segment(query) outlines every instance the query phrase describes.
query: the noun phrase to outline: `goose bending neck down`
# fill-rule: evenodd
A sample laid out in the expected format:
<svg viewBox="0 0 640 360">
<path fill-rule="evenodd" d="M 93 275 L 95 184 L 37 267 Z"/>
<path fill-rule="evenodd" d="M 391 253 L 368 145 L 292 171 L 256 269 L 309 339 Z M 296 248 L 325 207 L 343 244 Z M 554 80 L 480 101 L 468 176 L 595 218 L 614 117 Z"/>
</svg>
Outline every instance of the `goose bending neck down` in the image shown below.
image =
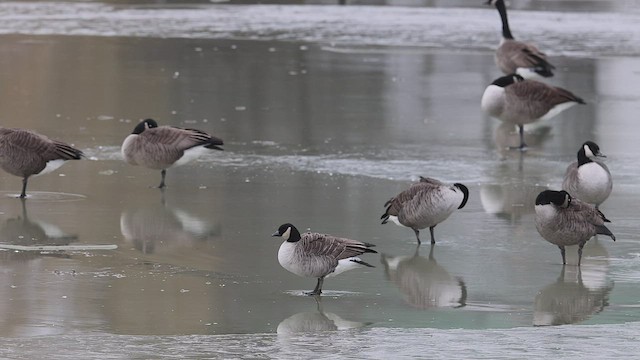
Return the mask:
<svg viewBox="0 0 640 360">
<path fill-rule="evenodd" d="M 161 170 L 161 181 L 158 187 L 162 189 L 166 186 L 165 180 L 167 168 L 185 164 L 212 150 L 222 150 L 223 140 L 198 129 L 186 129 L 169 126 L 159 126 L 155 120 L 147 119 L 137 124 L 130 135 L 125 138 L 121 150 L 124 160 L 131 165 L 139 165 L 153 169 Z"/>
<path fill-rule="evenodd" d="M 23 185 L 20 198 L 26 198 L 26 191 L 29 177 L 45 174 L 54 171 L 62 165 L 68 160 L 77 160 L 83 157 L 83 152 L 66 143 L 60 141 L 54 140 L 30 130 L 13 128 L 0 128 L 0 167 L 5 171 L 11 174 L 22 178 Z"/>
</svg>

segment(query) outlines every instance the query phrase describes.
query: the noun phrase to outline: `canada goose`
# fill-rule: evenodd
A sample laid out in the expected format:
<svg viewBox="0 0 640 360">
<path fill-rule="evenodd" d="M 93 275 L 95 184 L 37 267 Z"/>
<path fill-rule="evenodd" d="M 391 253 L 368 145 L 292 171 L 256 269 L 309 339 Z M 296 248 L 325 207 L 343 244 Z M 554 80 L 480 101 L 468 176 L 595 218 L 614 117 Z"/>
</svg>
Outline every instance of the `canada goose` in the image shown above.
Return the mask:
<svg viewBox="0 0 640 360">
<path fill-rule="evenodd" d="M 535 221 L 537 230 L 544 239 L 559 247 L 562 255 L 563 265 L 566 264 L 565 251 L 565 246 L 578 245 L 578 267 L 581 263 L 582 250 L 586 242 L 592 237 L 598 234 L 610 236 L 615 242 L 615 235 L 603 224 L 610 221 L 597 209 L 591 205 L 574 198 L 567 191 L 544 190 L 537 196 L 535 208 L 536 216 Z"/>
<path fill-rule="evenodd" d="M 496 64 L 504 74 L 517 73 L 525 77 L 552 77 L 554 66 L 548 62 L 545 54 L 537 49 L 533 44 L 523 42 L 515 40 L 510 30 L 508 20 L 506 8 L 503 0 L 489 0 L 486 4 L 495 6 L 499 12 L 502 22 L 502 38 L 495 55 L 495 60 Z"/>
<path fill-rule="evenodd" d="M 29 130 L 13 128 L 0 128 L 0 167 L 5 171 L 13 175 L 18 176 L 23 178 L 23 186 L 20 198 L 25 198 L 28 178 L 33 175 L 42 175 L 53 171 L 60 167 L 67 160 L 79 160 L 83 155 L 82 151 L 60 141 L 50 139 L 45 136 Z"/>
<path fill-rule="evenodd" d="M 390 218 L 396 225 L 408 227 L 414 230 L 419 245 L 420 243 L 419 230 L 429 227 L 431 238 L 431 243 L 435 245 L 434 230 L 435 226 L 445 220 L 457 209 L 461 209 L 467 204 L 469 193 L 468 189 L 465 185 L 458 183 L 448 185 L 432 178 L 426 178 L 421 176 L 419 181 L 386 202 L 383 206 L 387 207 L 385 213 L 381 216 L 382 224 L 386 224 Z"/>
<path fill-rule="evenodd" d="M 159 188 L 165 188 L 166 168 L 182 165 L 196 158 L 210 149 L 222 150 L 223 140 L 196 129 L 186 129 L 169 126 L 159 126 L 154 119 L 146 119 L 135 126 L 133 132 L 125 138 L 121 148 L 122 154 L 126 162 L 132 165 L 141 165 L 153 169 L 160 169 L 162 178 Z"/>
<path fill-rule="evenodd" d="M 467 294 L 467 288 L 462 278 L 452 276 L 445 268 L 438 264 L 434 257 L 434 245 L 432 243 L 428 258 L 420 256 L 419 252 L 420 246 L 416 247 L 415 252 L 410 256 L 390 256 L 385 254 L 381 254 L 381 261 L 384 266 L 386 275 L 403 293 L 408 304 L 419 309 L 425 309 L 435 307 L 447 307 L 460 308 L 466 306 Z"/>
<path fill-rule="evenodd" d="M 584 100 L 565 89 L 548 85 L 538 81 L 524 79 L 521 75 L 511 74 L 497 79 L 485 89 L 481 101 L 481 107 L 484 112 L 504 122 L 515 124 L 519 126 L 520 140 L 520 150 L 524 150 L 526 146 L 524 139 L 524 125 L 538 121 L 552 118 L 561 112 L 576 104 L 585 104 Z"/>
<path fill-rule="evenodd" d="M 360 266 L 373 267 L 356 256 L 366 253 L 378 253 L 370 248 L 376 245 L 345 238 L 336 237 L 324 234 L 307 232 L 301 235 L 297 228 L 288 222 L 280 226 L 272 236 L 281 237 L 285 240 L 280 247 L 278 253 L 278 261 L 283 268 L 299 276 L 317 278 L 317 286 L 307 295 L 320 295 L 324 278 L 337 275 L 343 272 Z"/>
<path fill-rule="evenodd" d="M 612 178 L 608 167 L 603 163 L 595 158 L 598 157 L 605 157 L 600 151 L 599 145 L 592 141 L 587 141 L 581 147 L 577 154 L 577 162 L 573 162 L 567 167 L 563 182 L 562 188 L 577 198 L 587 203 L 594 204 L 596 208 L 609 197 L 612 190 Z"/>
</svg>

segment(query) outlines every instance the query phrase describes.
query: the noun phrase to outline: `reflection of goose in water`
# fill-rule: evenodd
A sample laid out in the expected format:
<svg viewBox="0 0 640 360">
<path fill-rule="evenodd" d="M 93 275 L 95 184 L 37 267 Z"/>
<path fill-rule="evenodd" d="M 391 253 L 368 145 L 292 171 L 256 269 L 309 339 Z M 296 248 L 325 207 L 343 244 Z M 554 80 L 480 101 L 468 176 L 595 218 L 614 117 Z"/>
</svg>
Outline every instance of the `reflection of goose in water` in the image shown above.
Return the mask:
<svg viewBox="0 0 640 360">
<path fill-rule="evenodd" d="M 537 196 L 540 192 L 548 188 L 539 185 L 516 182 L 506 184 L 485 184 L 480 187 L 480 198 L 483 209 L 486 213 L 495 215 L 500 218 L 513 222 L 521 218 L 523 215 L 535 213 L 534 203 Z"/>
<path fill-rule="evenodd" d="M 185 211 L 168 207 L 163 205 L 159 206 L 140 207 L 128 209 L 122 212 L 120 220 L 121 233 L 125 239 L 133 243 L 134 247 L 144 253 L 154 253 L 158 247 L 189 246 L 194 242 L 206 240 L 214 236 L 219 236 L 221 232 L 220 225 L 193 216 Z"/>
<path fill-rule="evenodd" d="M 451 276 L 447 270 L 437 263 L 434 257 L 434 248 L 432 244 L 428 258 L 420 257 L 418 246 L 412 256 L 401 256 L 393 257 L 385 254 L 381 255 L 381 261 L 385 268 L 385 272 L 389 280 L 395 283 L 404 295 L 407 302 L 412 306 L 422 309 L 434 307 L 462 307 L 466 305 L 467 293 L 466 285 L 461 278 Z"/>
<path fill-rule="evenodd" d="M 317 306 L 317 311 L 303 312 L 297 313 L 283 320 L 277 327 L 277 334 L 284 335 L 289 335 L 307 332 L 332 331 L 358 328 L 370 325 L 372 323 L 359 322 L 346 320 L 333 313 L 323 311 L 321 300 L 321 296 L 314 296 Z"/>
<path fill-rule="evenodd" d="M 6 244 L 27 246 L 38 245 L 67 245 L 74 242 L 78 239 L 77 235 L 70 235 L 63 232 L 58 226 L 35 219 L 29 218 L 25 200 L 21 198 L 22 208 L 22 215 L 14 218 L 10 218 L 4 221 L 0 228 L 0 242 Z"/>
<path fill-rule="evenodd" d="M 581 322 L 602 311 L 608 304 L 608 297 L 613 287 L 613 281 L 602 282 L 599 287 L 591 286 L 585 286 L 581 267 L 576 267 L 564 265 L 557 281 L 541 289 L 535 298 L 533 321 L 533 326 L 558 325 L 571 324 Z M 586 260 L 582 267 L 585 271 L 589 268 Z"/>
</svg>

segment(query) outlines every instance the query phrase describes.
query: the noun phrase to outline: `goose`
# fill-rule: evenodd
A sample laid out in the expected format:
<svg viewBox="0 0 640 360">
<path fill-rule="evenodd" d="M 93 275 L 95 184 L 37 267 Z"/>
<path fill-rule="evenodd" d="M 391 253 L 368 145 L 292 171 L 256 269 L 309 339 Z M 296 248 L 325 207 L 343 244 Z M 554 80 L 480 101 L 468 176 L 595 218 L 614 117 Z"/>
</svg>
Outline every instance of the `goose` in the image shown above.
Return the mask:
<svg viewBox="0 0 640 360">
<path fill-rule="evenodd" d="M 0 128 L 0 167 L 5 171 L 15 176 L 22 177 L 23 181 L 22 191 L 20 195 L 22 199 L 26 198 L 26 192 L 29 176 L 46 174 L 55 170 L 61 166 L 66 160 L 79 160 L 84 156 L 82 151 L 75 148 L 63 142 L 51 139 L 45 136 L 30 130 L 15 128 Z"/>
<path fill-rule="evenodd" d="M 500 70 L 505 74 L 517 73 L 525 77 L 529 78 L 544 77 L 542 78 L 552 77 L 554 66 L 548 62 L 545 54 L 537 49 L 533 44 L 523 42 L 515 40 L 509 27 L 506 7 L 503 0 L 489 0 L 486 4 L 495 6 L 500 14 L 502 25 L 502 38 L 495 54 L 495 61 Z"/>
<path fill-rule="evenodd" d="M 321 295 L 324 278 L 337 275 L 345 271 L 361 266 L 374 267 L 356 256 L 366 253 L 378 253 L 371 248 L 375 245 L 350 239 L 337 237 L 331 235 L 309 232 L 301 234 L 295 226 L 289 223 L 284 223 L 272 236 L 285 239 L 278 251 L 278 260 L 281 266 L 290 272 L 302 277 L 310 277 L 317 278 L 317 284 L 314 290 L 305 294 L 317 296 Z"/>
<path fill-rule="evenodd" d="M 535 208 L 536 215 L 535 219 L 536 229 L 544 239 L 560 248 L 563 264 L 566 265 L 565 246 L 578 245 L 578 267 L 581 263 L 582 250 L 586 242 L 592 237 L 598 234 L 610 236 L 615 241 L 615 236 L 604 224 L 610 221 L 595 207 L 571 196 L 567 191 L 544 190 L 536 197 Z"/>
<path fill-rule="evenodd" d="M 381 217 L 383 225 L 391 220 L 398 225 L 408 227 L 414 230 L 418 244 L 421 244 L 419 230 L 429 228 L 431 237 L 431 243 L 435 244 L 434 230 L 435 226 L 445 220 L 457 209 L 462 209 L 468 201 L 469 191 L 465 185 L 458 183 L 451 185 L 445 184 L 438 180 L 421 176 L 419 181 L 389 200 L 384 204 L 386 211 Z"/>
<path fill-rule="evenodd" d="M 125 138 L 121 150 L 124 160 L 131 165 L 141 165 L 148 168 L 161 170 L 161 182 L 158 188 L 163 189 L 165 185 L 166 168 L 182 165 L 191 161 L 210 150 L 222 150 L 223 140 L 196 129 L 186 129 L 169 126 L 159 126 L 154 119 L 146 119 L 136 125 L 132 133 Z"/>
<path fill-rule="evenodd" d="M 607 166 L 595 157 L 605 157 L 600 151 L 599 145 L 592 141 L 587 141 L 582 145 L 577 154 L 577 161 L 572 163 L 568 166 L 563 180 L 562 189 L 567 191 L 575 197 L 587 203 L 594 204 L 596 208 L 608 198 L 612 190 L 612 178 L 609 170 Z"/>
<path fill-rule="evenodd" d="M 504 122 L 519 125 L 520 143 L 519 149 L 523 151 L 527 148 L 524 139 L 524 125 L 541 120 L 547 120 L 557 115 L 561 112 L 577 104 L 585 104 L 584 100 L 578 97 L 569 91 L 559 87 L 555 87 L 535 80 L 528 80 L 517 74 L 511 74 L 496 79 L 485 89 L 481 101 L 481 109 L 487 114 Z"/>
</svg>

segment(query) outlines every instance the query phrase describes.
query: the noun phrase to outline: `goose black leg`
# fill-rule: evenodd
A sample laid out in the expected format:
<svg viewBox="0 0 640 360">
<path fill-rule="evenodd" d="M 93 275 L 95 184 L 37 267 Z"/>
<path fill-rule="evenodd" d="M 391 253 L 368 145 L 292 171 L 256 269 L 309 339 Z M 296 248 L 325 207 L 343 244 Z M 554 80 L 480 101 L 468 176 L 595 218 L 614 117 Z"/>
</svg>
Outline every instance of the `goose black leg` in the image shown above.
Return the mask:
<svg viewBox="0 0 640 360">
<path fill-rule="evenodd" d="M 429 228 L 430 232 L 431 240 L 431 244 L 435 244 L 436 242 L 435 243 L 434 231 L 435 225 Z"/>
<path fill-rule="evenodd" d="M 581 264 L 581 260 L 584 244 L 585 246 L 585 242 L 581 242 L 580 244 L 579 242 L 578 253 L 579 257 L 578 260 L 578 266 L 582 265 Z"/>
<path fill-rule="evenodd" d="M 157 187 L 161 189 L 165 188 L 166 184 L 165 185 L 166 169 L 163 169 L 161 172 L 161 184 Z"/>
<path fill-rule="evenodd" d="M 520 144 L 519 150 L 521 151 L 525 151 L 527 150 L 527 146 L 524 140 L 524 127 L 523 125 L 519 125 Z"/>
<path fill-rule="evenodd" d="M 317 284 L 315 288 L 312 292 L 308 292 L 305 294 L 312 296 L 319 296 L 321 293 L 322 284 L 323 284 L 324 277 L 319 277 L 321 278 L 318 278 Z"/>
<path fill-rule="evenodd" d="M 23 184 L 22 191 L 20 197 L 22 199 L 26 198 L 26 191 L 28 179 L 26 176 L 24 179 L 23 177 Z"/>
<path fill-rule="evenodd" d="M 419 246 L 421 243 L 421 241 L 419 237 L 419 230 L 415 229 L 413 229 L 415 233 L 417 240 Z"/>
<path fill-rule="evenodd" d="M 557 246 L 560 248 L 563 264 L 564 265 L 566 265 L 565 251 L 565 247 L 563 246 Z"/>
</svg>

